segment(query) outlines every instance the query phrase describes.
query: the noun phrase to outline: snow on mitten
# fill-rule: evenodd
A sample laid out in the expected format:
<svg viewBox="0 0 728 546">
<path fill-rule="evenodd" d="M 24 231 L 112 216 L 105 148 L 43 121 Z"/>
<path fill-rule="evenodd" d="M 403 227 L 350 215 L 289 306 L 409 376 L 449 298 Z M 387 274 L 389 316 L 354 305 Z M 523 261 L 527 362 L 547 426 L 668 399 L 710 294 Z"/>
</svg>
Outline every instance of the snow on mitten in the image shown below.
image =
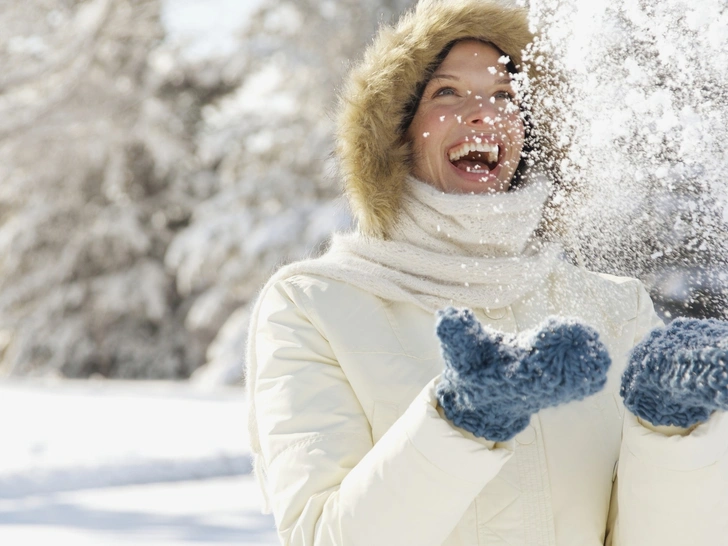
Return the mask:
<svg viewBox="0 0 728 546">
<path fill-rule="evenodd" d="M 631 352 L 628 365 L 623 375 L 620 392 L 626 406 L 633 414 L 655 425 L 674 425 L 686 428 L 707 420 L 713 411 L 728 409 L 728 322 L 712 319 L 677 318 L 666 327 L 652 330 Z"/>
<path fill-rule="evenodd" d="M 453 424 L 474 434 L 492 441 L 507 441 L 528 426 L 531 415 L 544 408 L 582 399 L 601 390 L 606 382 L 606 376 L 611 360 L 596 331 L 575 321 L 552 318 L 548 319 L 538 328 L 515 335 L 504 334 L 482 326 L 468 309 L 448 308 L 438 313 L 437 334 L 440 340 L 446 367 L 436 392 L 440 404 L 446 416 Z"/>
</svg>

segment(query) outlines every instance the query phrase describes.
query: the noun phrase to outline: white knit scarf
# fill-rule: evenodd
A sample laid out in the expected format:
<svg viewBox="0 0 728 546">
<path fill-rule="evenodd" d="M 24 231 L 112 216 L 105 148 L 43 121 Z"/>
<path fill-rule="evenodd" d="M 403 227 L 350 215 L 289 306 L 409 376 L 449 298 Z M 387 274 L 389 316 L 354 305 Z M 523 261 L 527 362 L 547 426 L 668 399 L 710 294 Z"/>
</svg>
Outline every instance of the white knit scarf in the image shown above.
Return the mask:
<svg viewBox="0 0 728 546">
<path fill-rule="evenodd" d="M 270 286 L 293 275 L 310 274 L 348 283 L 389 301 L 409 302 L 429 312 L 451 305 L 458 305 L 487 310 L 506 307 L 539 287 L 558 263 L 559 246 L 538 241 L 533 235 L 541 219 L 544 205 L 550 186 L 545 178 L 536 178 L 524 187 L 511 192 L 479 195 L 446 194 L 411 177 L 406 183 L 398 219 L 388 240 L 369 238 L 356 233 L 336 235 L 328 252 L 319 258 L 291 264 L 278 271 L 264 288 L 252 314 L 248 342 L 246 378 L 249 396 L 253 393 L 255 376 L 255 337 L 260 300 Z M 254 407 L 251 396 L 249 411 L 250 441 L 259 480 L 265 472 L 259 465 L 260 448 Z"/>
<path fill-rule="evenodd" d="M 275 281 L 298 274 L 313 274 L 348 283 L 389 301 L 409 302 L 431 312 L 449 305 L 461 305 L 485 310 L 506 307 L 538 286 L 550 273 L 557 260 L 559 249 L 556 245 L 542 243 L 532 237 L 540 221 L 549 186 L 545 179 L 538 178 L 524 188 L 511 192 L 479 195 L 447 194 L 411 177 L 406 183 L 398 219 L 392 230 L 390 240 L 375 239 L 355 233 L 335 235 L 328 253 L 317 259 L 300 262 L 284 267 L 274 277 Z"/>
</svg>

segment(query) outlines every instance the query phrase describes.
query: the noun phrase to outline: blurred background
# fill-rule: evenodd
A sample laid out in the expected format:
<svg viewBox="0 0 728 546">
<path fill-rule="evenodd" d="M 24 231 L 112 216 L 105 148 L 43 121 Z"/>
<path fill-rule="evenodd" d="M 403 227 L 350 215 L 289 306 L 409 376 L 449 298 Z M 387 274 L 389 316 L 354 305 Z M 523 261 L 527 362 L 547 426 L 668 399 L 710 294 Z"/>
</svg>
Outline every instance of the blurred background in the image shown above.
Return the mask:
<svg viewBox="0 0 728 546">
<path fill-rule="evenodd" d="M 350 59 L 356 57 L 381 20 L 388 20 L 409 2 L 391 0 L 365 3 L 352 1 L 42 0 L 28 2 L 4 1 L 0 87 L 0 373 L 6 376 L 104 377 L 126 379 L 176 379 L 207 375 L 211 382 L 233 383 L 239 379 L 246 315 L 244 309 L 277 264 L 306 256 L 325 242 L 330 232 L 350 222 L 330 168 L 332 116 L 336 88 Z"/>
<path fill-rule="evenodd" d="M 331 231 L 351 223 L 332 169 L 332 116 L 339 79 L 381 22 L 390 20 L 410 2 L 335 0 L 3 0 L 0 9 L 0 378 L 0 544 L 274 544 L 272 517 L 259 515 L 259 494 L 251 476 L 242 375 L 248 304 L 277 265 L 321 251 Z"/>
<path fill-rule="evenodd" d="M 0 541 L 4 544 L 67 543 L 82 544 L 273 544 L 272 519 L 258 514 L 258 493 L 250 475 L 242 372 L 249 308 L 263 282 L 279 265 L 324 251 L 332 231 L 349 227 L 352 220 L 342 199 L 332 151 L 333 114 L 341 78 L 382 22 L 391 22 L 413 0 L 0 0 Z M 728 15 L 723 1 L 633 0 L 530 0 L 533 23 L 543 25 L 542 47 L 562 76 L 555 84 L 549 119 L 567 153 L 549 160 L 563 181 L 564 243 L 572 259 L 598 271 L 638 276 L 647 284 L 662 316 L 728 317 L 728 192 L 725 177 L 728 131 Z"/>
</svg>

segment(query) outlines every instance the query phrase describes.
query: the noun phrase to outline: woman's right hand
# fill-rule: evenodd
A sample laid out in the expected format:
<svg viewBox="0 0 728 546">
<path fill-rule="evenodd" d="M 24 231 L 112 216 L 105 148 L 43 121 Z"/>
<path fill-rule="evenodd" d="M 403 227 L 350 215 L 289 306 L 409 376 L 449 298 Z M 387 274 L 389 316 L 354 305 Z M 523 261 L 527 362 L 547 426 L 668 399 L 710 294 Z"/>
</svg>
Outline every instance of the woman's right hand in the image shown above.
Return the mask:
<svg viewBox="0 0 728 546">
<path fill-rule="evenodd" d="M 513 336 L 482 327 L 469 309 L 448 308 L 438 313 L 437 334 L 440 340 L 446 367 L 437 389 L 437 396 L 446 416 L 453 424 L 474 434 L 492 441 L 508 441 L 529 425 L 531 415 L 544 408 L 582 399 L 599 391 L 604 387 L 611 360 L 596 331 L 580 323 L 563 319 L 549 318 L 540 327 Z"/>
</svg>

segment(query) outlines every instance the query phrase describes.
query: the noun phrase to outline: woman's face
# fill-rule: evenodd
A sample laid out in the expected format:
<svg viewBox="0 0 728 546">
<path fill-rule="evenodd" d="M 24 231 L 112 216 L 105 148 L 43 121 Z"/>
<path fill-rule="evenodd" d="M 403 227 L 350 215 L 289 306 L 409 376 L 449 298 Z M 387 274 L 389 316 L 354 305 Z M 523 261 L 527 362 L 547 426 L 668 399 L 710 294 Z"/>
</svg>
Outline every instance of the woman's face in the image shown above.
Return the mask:
<svg viewBox="0 0 728 546">
<path fill-rule="evenodd" d="M 525 131 L 509 73 L 499 59 L 502 55 L 494 46 L 473 40 L 463 40 L 454 45 L 427 85 L 407 134 L 413 148 L 413 175 L 423 181 L 448 193 L 478 193 L 507 191 L 520 160 Z"/>
</svg>

